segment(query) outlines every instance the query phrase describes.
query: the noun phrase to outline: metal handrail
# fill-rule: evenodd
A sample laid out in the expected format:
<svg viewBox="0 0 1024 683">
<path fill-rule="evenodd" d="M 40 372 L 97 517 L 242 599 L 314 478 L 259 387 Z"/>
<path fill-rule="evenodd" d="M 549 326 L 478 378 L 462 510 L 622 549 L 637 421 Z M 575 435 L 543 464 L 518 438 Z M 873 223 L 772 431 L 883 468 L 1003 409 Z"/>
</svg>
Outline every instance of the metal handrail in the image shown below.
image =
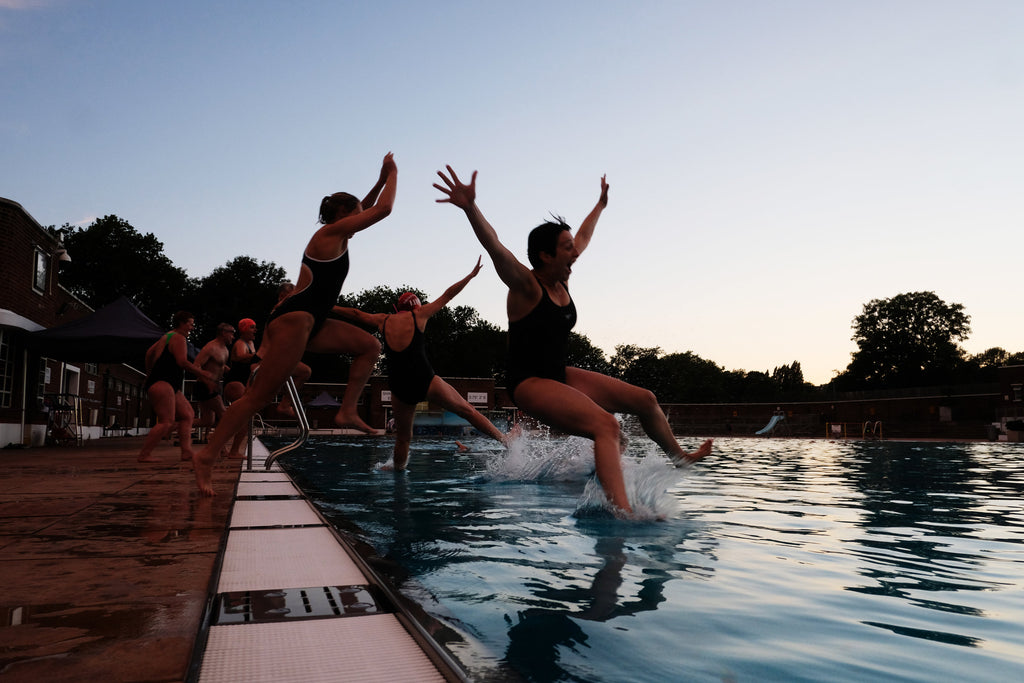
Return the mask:
<svg viewBox="0 0 1024 683">
<path fill-rule="evenodd" d="M 265 465 L 265 470 L 270 470 L 277 458 L 282 455 L 298 448 L 305 442 L 309 434 L 309 424 L 297 390 L 291 376 L 285 381 L 285 386 L 291 399 L 299 424 L 300 431 L 296 441 L 273 452 L 266 458 Z"/>
</svg>

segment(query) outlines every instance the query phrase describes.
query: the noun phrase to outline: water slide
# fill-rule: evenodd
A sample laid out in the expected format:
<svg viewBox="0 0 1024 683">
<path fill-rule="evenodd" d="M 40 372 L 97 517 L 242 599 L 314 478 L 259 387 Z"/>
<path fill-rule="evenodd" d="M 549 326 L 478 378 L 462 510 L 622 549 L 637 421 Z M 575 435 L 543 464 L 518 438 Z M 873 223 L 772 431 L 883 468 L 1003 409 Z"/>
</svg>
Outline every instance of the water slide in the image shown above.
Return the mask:
<svg viewBox="0 0 1024 683">
<path fill-rule="evenodd" d="M 754 433 L 757 435 L 763 435 L 770 434 L 777 425 L 780 422 L 784 419 L 784 415 L 777 414 L 772 416 L 768 424 L 763 428 Z"/>
</svg>

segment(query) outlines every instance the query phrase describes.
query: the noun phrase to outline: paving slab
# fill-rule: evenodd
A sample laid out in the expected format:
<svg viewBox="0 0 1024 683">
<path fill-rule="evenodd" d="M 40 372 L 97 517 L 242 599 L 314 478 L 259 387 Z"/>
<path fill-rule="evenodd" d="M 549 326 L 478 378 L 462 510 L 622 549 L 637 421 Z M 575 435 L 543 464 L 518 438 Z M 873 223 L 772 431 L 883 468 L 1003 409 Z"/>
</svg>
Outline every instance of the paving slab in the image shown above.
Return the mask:
<svg viewBox="0 0 1024 683">
<path fill-rule="evenodd" d="M 136 459 L 143 437 L 121 437 L 87 441 L 83 446 L 0 450 L 4 490 L 0 498 L 0 678 L 4 681 L 105 681 L 145 682 L 185 681 L 217 560 L 224 541 L 233 492 L 239 477 L 241 461 L 221 461 L 215 465 L 213 479 L 219 495 L 211 499 L 199 496 L 190 464 L 181 462 L 178 449 L 166 444 L 156 448 L 157 463 L 137 463 Z"/>
</svg>

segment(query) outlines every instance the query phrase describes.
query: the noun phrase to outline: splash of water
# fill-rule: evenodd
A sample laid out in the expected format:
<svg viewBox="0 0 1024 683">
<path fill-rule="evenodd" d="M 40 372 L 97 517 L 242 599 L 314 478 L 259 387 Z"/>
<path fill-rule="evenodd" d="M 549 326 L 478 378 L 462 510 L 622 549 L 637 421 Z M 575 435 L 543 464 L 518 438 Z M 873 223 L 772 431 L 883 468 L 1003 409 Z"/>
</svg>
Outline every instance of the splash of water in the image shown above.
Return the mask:
<svg viewBox="0 0 1024 683">
<path fill-rule="evenodd" d="M 576 516 L 589 517 L 621 516 L 621 512 L 610 504 L 595 474 L 593 442 L 581 437 L 554 438 L 544 432 L 525 433 L 511 443 L 507 451 L 489 455 L 484 465 L 485 479 L 495 482 L 526 481 L 585 481 L 584 489 L 577 503 Z M 654 443 L 633 441 L 622 459 L 624 481 L 633 512 L 628 518 L 638 520 L 663 520 L 677 513 L 679 506 L 678 499 L 667 491 L 681 479 L 682 471 L 671 466 Z"/>
</svg>

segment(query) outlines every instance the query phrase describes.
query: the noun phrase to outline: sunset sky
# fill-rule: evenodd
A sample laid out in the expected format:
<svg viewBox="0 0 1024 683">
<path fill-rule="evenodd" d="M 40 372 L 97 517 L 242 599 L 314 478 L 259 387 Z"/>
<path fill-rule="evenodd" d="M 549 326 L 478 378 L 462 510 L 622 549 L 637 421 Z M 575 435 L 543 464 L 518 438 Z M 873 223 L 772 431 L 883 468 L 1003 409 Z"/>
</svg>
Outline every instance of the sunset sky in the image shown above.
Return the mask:
<svg viewBox="0 0 1024 683">
<path fill-rule="evenodd" d="M 0 196 L 17 202 L 42 225 L 87 224 L 110 213 L 159 238 L 170 260 L 197 278 L 241 254 L 276 263 L 294 278 L 322 196 L 340 190 L 362 195 L 375 182 L 384 153 L 393 150 L 399 170 L 398 198 L 393 216 L 351 240 L 352 265 L 345 293 L 378 286 L 415 286 L 434 298 L 469 271 L 482 251 L 461 211 L 436 202 L 436 171 L 449 164 L 466 177 L 478 169 L 478 203 L 503 240 L 525 262 L 526 233 L 554 212 L 576 227 L 597 200 L 601 174 L 607 174 L 611 198 L 590 247 L 574 268 L 570 286 L 579 310 L 577 330 L 610 355 L 618 343 L 692 352 L 729 370 L 766 371 L 799 360 L 808 381 L 824 384 L 850 361 L 852 321 L 866 302 L 912 291 L 933 291 L 946 302 L 963 304 L 973 323 L 966 350 L 1024 350 L 1024 321 L 1019 304 L 1024 165 L 1024 3 L 1017 1 L 800 1 L 532 2 L 139 2 L 135 0 L 0 0 L 0 142 Z M 504 288 L 489 265 L 455 300 L 504 328 Z"/>
</svg>

